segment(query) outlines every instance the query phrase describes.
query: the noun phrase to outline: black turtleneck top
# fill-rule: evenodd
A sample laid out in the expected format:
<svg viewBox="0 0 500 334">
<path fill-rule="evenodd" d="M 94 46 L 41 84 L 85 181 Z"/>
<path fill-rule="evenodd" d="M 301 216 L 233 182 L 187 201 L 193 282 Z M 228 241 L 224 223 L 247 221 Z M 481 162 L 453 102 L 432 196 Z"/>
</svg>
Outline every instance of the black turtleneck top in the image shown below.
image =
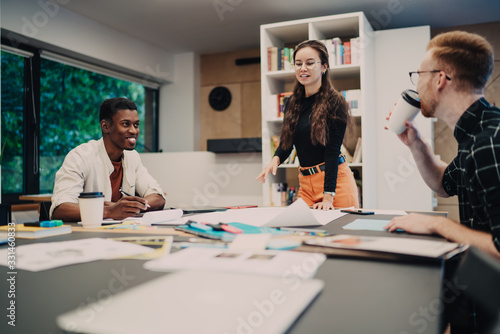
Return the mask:
<svg viewBox="0 0 500 334">
<path fill-rule="evenodd" d="M 328 138 L 326 146 L 320 145 L 313 145 L 311 138 L 311 125 L 310 118 L 317 93 L 313 95 L 305 98 L 301 109 L 298 121 L 293 137 L 293 144 L 296 149 L 299 162 L 301 167 L 311 167 L 325 162 L 325 172 L 324 191 L 331 192 L 335 192 L 338 170 L 338 163 L 340 151 L 346 128 L 346 123 L 340 120 L 334 119 L 325 120 L 328 131 Z M 292 149 L 284 150 L 279 146 L 274 155 L 278 156 L 281 162 L 285 161 L 292 151 Z"/>
</svg>

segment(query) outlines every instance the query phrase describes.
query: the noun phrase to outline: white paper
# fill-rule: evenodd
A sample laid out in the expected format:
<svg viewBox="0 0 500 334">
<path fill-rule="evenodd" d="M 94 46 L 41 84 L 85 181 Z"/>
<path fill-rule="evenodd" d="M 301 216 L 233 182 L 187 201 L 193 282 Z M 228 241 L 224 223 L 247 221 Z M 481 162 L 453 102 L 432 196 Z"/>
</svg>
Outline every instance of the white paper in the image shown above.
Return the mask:
<svg viewBox="0 0 500 334">
<path fill-rule="evenodd" d="M 113 258 L 131 256 L 151 252 L 152 250 L 150 247 L 98 238 L 83 239 L 59 242 L 42 243 L 38 243 L 19 246 L 16 249 L 16 268 L 31 271 L 40 271 L 73 264 Z M 7 248 L 0 251 L 0 265 L 7 266 Z"/>
<path fill-rule="evenodd" d="M 181 209 L 172 209 L 170 210 L 151 211 L 144 213 L 141 223 L 146 225 L 157 224 L 164 224 L 169 225 L 180 224 L 184 224 L 185 220 L 180 219 L 184 213 Z"/>
<path fill-rule="evenodd" d="M 213 249 L 193 247 L 187 248 L 161 258 L 146 262 L 143 267 L 150 270 L 159 271 L 196 270 L 205 270 L 227 272 L 251 274 L 282 277 L 288 275 L 297 276 L 303 278 L 312 278 L 321 264 L 326 260 L 325 254 L 288 251 L 274 251 L 270 250 L 258 251 L 238 251 L 226 249 Z"/>
<path fill-rule="evenodd" d="M 189 217 L 186 217 L 197 222 L 205 222 L 215 224 L 222 222 L 224 223 L 237 222 L 259 227 L 264 225 L 268 221 L 276 216 L 286 209 L 285 207 L 260 207 L 256 208 L 232 209 L 226 211 L 206 213 L 187 216 Z"/>
<path fill-rule="evenodd" d="M 237 222 L 259 227 L 262 226 L 272 227 L 291 226 L 305 226 L 324 225 L 346 214 L 336 210 L 326 211 L 310 209 L 300 197 L 291 205 L 287 207 L 264 207 L 240 209 L 234 209 L 221 212 L 213 212 L 188 216 L 187 218 L 199 222 L 205 222 L 215 224 L 222 222 L 224 223 Z"/>
<path fill-rule="evenodd" d="M 303 199 L 299 198 L 289 206 L 282 212 L 278 215 L 263 225 L 269 227 L 296 226 L 310 226 L 321 225 L 312 213 L 312 209 L 309 208 Z"/>
<path fill-rule="evenodd" d="M 325 225 L 331 222 L 332 221 L 337 219 L 345 215 L 347 215 L 347 213 L 340 212 L 340 209 L 336 210 L 330 210 L 326 211 L 322 210 L 316 210 L 310 209 L 316 219 L 321 225 Z"/>
<path fill-rule="evenodd" d="M 228 246 L 229 249 L 239 251 L 254 251 L 265 250 L 268 242 L 271 238 L 271 234 L 265 233 L 263 234 L 238 234 L 234 239 Z"/>
</svg>

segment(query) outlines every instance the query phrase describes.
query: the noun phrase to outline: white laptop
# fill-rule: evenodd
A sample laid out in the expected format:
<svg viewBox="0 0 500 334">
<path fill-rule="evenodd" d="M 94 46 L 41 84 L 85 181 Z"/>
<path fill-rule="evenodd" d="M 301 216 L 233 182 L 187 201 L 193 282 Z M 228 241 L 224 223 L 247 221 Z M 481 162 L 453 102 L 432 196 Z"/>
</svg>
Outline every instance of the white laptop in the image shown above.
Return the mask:
<svg viewBox="0 0 500 334">
<path fill-rule="evenodd" d="M 229 334 L 238 333 L 283 333 L 288 329 L 319 293 L 325 284 L 318 279 L 300 279 L 296 277 L 286 276 L 280 278 L 215 272 L 195 271 L 180 271 L 156 279 L 99 302 L 86 305 L 57 317 L 57 323 L 62 329 L 73 332 L 94 333 L 115 333 L 119 334 L 138 333 L 205 333 Z"/>
</svg>

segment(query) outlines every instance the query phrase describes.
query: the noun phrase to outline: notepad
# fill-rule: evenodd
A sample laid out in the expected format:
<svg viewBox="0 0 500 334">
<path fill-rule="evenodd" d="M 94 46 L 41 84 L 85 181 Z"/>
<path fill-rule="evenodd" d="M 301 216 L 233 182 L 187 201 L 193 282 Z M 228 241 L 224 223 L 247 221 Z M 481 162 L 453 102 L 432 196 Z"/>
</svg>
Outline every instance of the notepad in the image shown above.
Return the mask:
<svg viewBox="0 0 500 334">
<path fill-rule="evenodd" d="M 56 227 L 38 227 L 24 226 L 24 224 L 17 224 L 15 227 L 15 234 L 16 238 L 36 239 L 41 238 L 58 235 L 68 234 L 72 232 L 70 225 L 64 225 Z M 6 225 L 0 227 L 0 237 L 4 237 L 7 236 L 10 226 Z"/>
</svg>

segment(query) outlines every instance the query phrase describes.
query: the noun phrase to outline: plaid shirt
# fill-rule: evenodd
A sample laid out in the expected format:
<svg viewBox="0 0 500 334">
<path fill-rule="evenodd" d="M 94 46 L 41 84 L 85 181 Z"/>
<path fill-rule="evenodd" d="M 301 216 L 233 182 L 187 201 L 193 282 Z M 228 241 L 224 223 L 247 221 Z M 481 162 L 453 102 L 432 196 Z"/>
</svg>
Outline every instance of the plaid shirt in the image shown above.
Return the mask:
<svg viewBox="0 0 500 334">
<path fill-rule="evenodd" d="M 483 231 L 492 234 L 494 244 L 500 253 L 500 109 L 490 106 L 485 99 L 481 98 L 470 106 L 460 118 L 455 128 L 454 135 L 458 143 L 458 154 L 445 170 L 442 185 L 449 196 L 458 195 L 459 200 L 460 220 L 461 224 L 475 230 Z"/>
</svg>

